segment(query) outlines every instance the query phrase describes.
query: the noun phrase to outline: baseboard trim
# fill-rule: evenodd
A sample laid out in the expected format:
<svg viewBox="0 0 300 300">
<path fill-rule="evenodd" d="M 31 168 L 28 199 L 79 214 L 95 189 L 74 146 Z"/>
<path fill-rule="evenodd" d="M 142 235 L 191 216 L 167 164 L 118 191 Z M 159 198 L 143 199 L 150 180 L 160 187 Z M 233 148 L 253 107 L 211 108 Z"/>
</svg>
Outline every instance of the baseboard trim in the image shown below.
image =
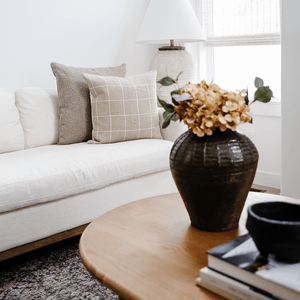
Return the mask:
<svg viewBox="0 0 300 300">
<path fill-rule="evenodd" d="M 259 171 L 257 171 L 253 183 L 258 185 L 270 187 L 278 189 L 280 189 L 281 183 L 281 176 L 278 174 L 271 173 Z"/>
<path fill-rule="evenodd" d="M 0 261 L 3 261 L 10 258 L 26 253 L 30 251 L 35 250 L 66 239 L 82 234 L 85 229 L 89 224 L 87 224 L 68 230 L 51 236 L 34 242 L 10 249 L 0 253 Z"/>
</svg>

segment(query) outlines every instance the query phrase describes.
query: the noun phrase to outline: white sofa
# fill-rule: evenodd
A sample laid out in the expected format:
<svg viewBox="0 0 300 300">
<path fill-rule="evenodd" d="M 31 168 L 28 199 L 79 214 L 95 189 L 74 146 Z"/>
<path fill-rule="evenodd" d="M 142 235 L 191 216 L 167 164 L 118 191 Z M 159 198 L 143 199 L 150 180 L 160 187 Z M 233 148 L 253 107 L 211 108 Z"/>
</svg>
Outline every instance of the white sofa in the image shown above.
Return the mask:
<svg viewBox="0 0 300 300">
<path fill-rule="evenodd" d="M 11 249 L 17 249 L 30 243 L 38 241 L 81 226 L 90 222 L 102 214 L 116 207 L 126 203 L 148 197 L 177 191 L 169 169 L 169 155 L 174 139 L 186 129 L 174 123 L 166 129 L 161 130 L 163 139 L 144 139 L 108 144 L 89 144 L 85 142 L 68 145 L 57 145 L 58 135 L 57 91 L 53 89 L 25 88 L 14 91 L 0 87 L 0 249 L 0 260 L 10 257 Z M 159 107 L 160 125 L 163 120 L 162 115 L 163 109 Z M 26 251 L 20 250 L 17 254 Z"/>
</svg>

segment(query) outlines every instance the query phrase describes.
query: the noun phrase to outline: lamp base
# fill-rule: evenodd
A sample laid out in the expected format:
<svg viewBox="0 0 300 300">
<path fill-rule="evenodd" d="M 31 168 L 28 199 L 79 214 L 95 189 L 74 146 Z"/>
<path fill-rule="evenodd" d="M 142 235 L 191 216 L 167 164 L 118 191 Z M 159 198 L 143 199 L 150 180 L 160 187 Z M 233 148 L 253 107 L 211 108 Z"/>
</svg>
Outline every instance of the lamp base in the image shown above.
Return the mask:
<svg viewBox="0 0 300 300">
<path fill-rule="evenodd" d="M 170 94 L 174 90 L 182 88 L 189 82 L 194 83 L 196 79 L 195 64 L 192 56 L 187 50 L 173 49 L 178 47 L 171 46 L 161 47 L 164 48 L 169 48 L 164 50 L 158 49 L 161 50 L 156 53 L 150 63 L 149 68 L 151 70 L 157 70 L 157 95 L 160 99 L 172 104 L 172 100 Z M 174 82 L 169 82 L 167 86 L 158 83 L 163 77 L 170 77 Z"/>
<path fill-rule="evenodd" d="M 163 51 L 176 50 L 185 50 L 185 47 L 181 46 L 163 46 L 159 48 L 159 51 Z"/>
</svg>

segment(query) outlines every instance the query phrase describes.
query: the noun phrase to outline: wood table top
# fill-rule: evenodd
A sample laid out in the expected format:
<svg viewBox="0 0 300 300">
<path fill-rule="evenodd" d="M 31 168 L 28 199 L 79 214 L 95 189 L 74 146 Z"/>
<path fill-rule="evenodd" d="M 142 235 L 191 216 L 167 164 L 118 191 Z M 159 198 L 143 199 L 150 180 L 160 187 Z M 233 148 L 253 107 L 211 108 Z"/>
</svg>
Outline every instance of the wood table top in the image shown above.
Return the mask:
<svg viewBox="0 0 300 300">
<path fill-rule="evenodd" d="M 253 203 L 264 201 L 286 201 L 300 204 L 299 200 L 276 195 L 250 192 L 243 211 L 238 228 L 225 232 L 207 232 L 195 229 L 191 226 L 189 217 L 179 194 L 170 194 L 144 199 L 123 205 L 104 214 L 91 223 L 82 234 L 79 247 L 83 263 L 89 272 L 104 285 L 114 291 L 123 299 L 151 299 L 156 300 L 161 299 L 165 300 L 170 299 L 223 299 L 222 297 L 196 285 L 196 279 L 199 275 L 200 268 L 207 266 L 207 259 L 206 250 L 232 239 L 247 232 L 245 225 L 247 214 L 246 208 Z"/>
</svg>

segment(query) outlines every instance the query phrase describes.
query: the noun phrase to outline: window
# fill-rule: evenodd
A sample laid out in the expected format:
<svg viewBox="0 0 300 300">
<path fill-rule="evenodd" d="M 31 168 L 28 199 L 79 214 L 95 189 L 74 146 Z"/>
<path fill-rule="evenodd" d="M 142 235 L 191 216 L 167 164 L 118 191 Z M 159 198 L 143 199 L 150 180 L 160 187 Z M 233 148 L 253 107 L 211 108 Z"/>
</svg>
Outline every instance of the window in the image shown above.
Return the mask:
<svg viewBox="0 0 300 300">
<path fill-rule="evenodd" d="M 203 27 L 207 40 L 204 45 L 206 55 L 205 59 L 208 59 L 206 77 L 208 81 L 212 80 L 223 88 L 234 91 L 237 89 L 249 88 L 249 98 L 254 95 L 254 77 L 260 77 L 273 90 L 275 99 L 280 99 L 281 87 L 281 58 L 280 35 L 280 23 L 279 0 L 200 0 L 202 5 L 202 13 Z"/>
<path fill-rule="evenodd" d="M 239 89 L 248 88 L 249 92 L 249 97 L 253 96 L 256 89 L 254 85 L 254 78 L 259 77 L 263 79 L 265 85 L 269 85 L 273 92 L 275 99 L 280 99 L 280 90 L 281 74 L 280 61 L 281 53 L 280 45 L 269 45 L 267 46 L 238 46 L 218 47 L 214 48 L 214 80 L 219 86 L 232 91 Z"/>
</svg>

